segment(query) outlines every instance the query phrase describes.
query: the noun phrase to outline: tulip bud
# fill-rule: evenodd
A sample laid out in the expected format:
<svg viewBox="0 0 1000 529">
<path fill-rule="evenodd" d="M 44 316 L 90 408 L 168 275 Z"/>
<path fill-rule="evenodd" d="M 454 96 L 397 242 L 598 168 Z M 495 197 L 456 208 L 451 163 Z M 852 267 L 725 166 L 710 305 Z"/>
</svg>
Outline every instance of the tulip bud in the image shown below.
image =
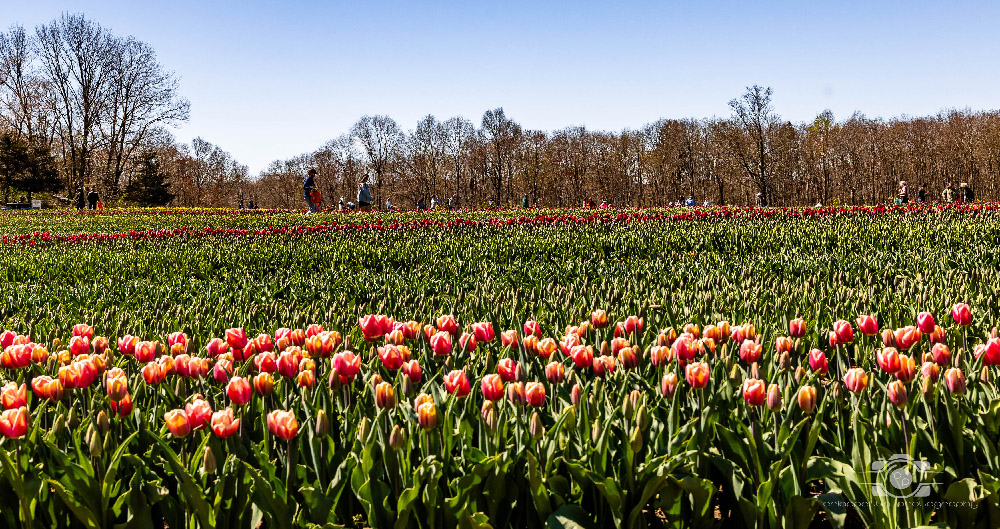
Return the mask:
<svg viewBox="0 0 1000 529">
<path fill-rule="evenodd" d="M 574 384 L 571 390 L 571 402 L 573 406 L 578 406 L 582 397 L 582 387 L 578 384 Z"/>
<path fill-rule="evenodd" d="M 630 437 L 630 446 L 633 453 L 637 453 L 642 450 L 643 444 L 643 436 L 640 428 L 637 424 L 635 428 L 634 428 Z"/>
<path fill-rule="evenodd" d="M 636 424 L 644 430 L 645 430 L 650 426 L 651 422 L 645 402 L 638 407 L 636 414 Z"/>
<path fill-rule="evenodd" d="M 782 397 L 781 392 L 777 384 L 773 383 L 769 385 L 767 394 L 766 403 L 769 410 L 773 412 L 779 412 L 782 408 Z"/>
<path fill-rule="evenodd" d="M 661 378 L 661 392 L 664 398 L 672 399 L 678 385 L 678 376 L 673 372 L 668 372 Z"/>
<path fill-rule="evenodd" d="M 76 413 L 76 409 L 71 407 L 67 419 L 67 424 L 70 429 L 76 429 L 79 425 L 79 420 Z"/>
<path fill-rule="evenodd" d="M 60 413 L 56 418 L 50 430 L 53 436 L 57 436 L 65 429 L 66 425 L 66 417 L 64 414 Z"/>
<path fill-rule="evenodd" d="M 319 437 L 324 437 L 329 434 L 331 427 L 330 422 L 325 410 L 321 409 L 317 413 L 316 417 L 315 434 Z"/>
<path fill-rule="evenodd" d="M 921 392 L 922 396 L 925 400 L 931 400 L 934 396 L 936 387 L 933 380 L 926 378 L 922 378 L 922 388 Z"/>
<path fill-rule="evenodd" d="M 498 415 L 495 403 L 488 400 L 483 403 L 481 410 L 481 417 L 485 424 L 488 430 L 492 432 L 495 431 L 498 424 Z"/>
<path fill-rule="evenodd" d="M 212 450 L 210 446 L 206 445 L 203 453 L 203 457 L 202 468 L 205 474 L 210 474 L 214 473 L 217 468 L 217 464 L 216 459 Z"/>
<path fill-rule="evenodd" d="M 404 445 L 407 439 L 406 430 L 402 428 L 398 424 L 393 427 L 389 437 L 389 444 L 392 449 L 396 451 L 400 450 Z"/>
<path fill-rule="evenodd" d="M 800 388 L 797 394 L 797 401 L 799 406 L 802 411 L 808 414 L 813 412 L 816 407 L 817 392 L 815 387 L 807 385 Z"/>
<path fill-rule="evenodd" d="M 97 417 L 96 422 L 102 434 L 107 434 L 110 428 L 110 423 L 108 415 L 103 410 L 99 412 Z"/>
<path fill-rule="evenodd" d="M 751 365 L 750 374 L 750 378 L 761 379 L 759 364 L 755 362 Z"/>
<path fill-rule="evenodd" d="M 596 445 L 603 432 L 603 428 L 601 423 L 599 419 L 595 419 L 593 423 L 591 435 L 592 442 Z"/>
<path fill-rule="evenodd" d="M 791 369 L 791 364 L 790 355 L 788 351 L 783 351 L 779 356 L 779 369 L 782 371 L 787 371 Z"/>
<path fill-rule="evenodd" d="M 983 366 L 981 370 L 980 379 L 983 382 L 988 384 L 991 380 L 991 374 L 989 370 L 988 366 Z"/>
<path fill-rule="evenodd" d="M 806 371 L 801 365 L 796 368 L 794 375 L 795 383 L 800 384 L 806 377 Z"/>
<path fill-rule="evenodd" d="M 602 341 L 600 350 L 601 356 L 609 356 L 611 353 L 611 351 L 607 341 Z"/>
<path fill-rule="evenodd" d="M 357 439 L 362 445 L 366 444 L 371 428 L 371 424 L 367 416 L 362 418 L 362 419 L 357 432 Z"/>
<path fill-rule="evenodd" d="M 89 452 L 92 457 L 99 457 L 102 450 L 101 435 L 92 424 L 88 434 Z"/>
<path fill-rule="evenodd" d="M 957 368 L 950 368 L 945 372 L 944 377 L 945 385 L 951 393 L 958 394 L 964 394 L 967 386 L 966 380 L 963 372 Z"/>
<path fill-rule="evenodd" d="M 742 372 L 738 365 L 733 365 L 730 371 L 729 376 L 729 383 L 735 387 L 740 385 L 743 378 Z"/>
<path fill-rule="evenodd" d="M 531 436 L 536 440 L 541 438 L 545 434 L 545 430 L 538 412 L 534 412 L 531 417 L 529 425 L 529 431 Z"/>
</svg>

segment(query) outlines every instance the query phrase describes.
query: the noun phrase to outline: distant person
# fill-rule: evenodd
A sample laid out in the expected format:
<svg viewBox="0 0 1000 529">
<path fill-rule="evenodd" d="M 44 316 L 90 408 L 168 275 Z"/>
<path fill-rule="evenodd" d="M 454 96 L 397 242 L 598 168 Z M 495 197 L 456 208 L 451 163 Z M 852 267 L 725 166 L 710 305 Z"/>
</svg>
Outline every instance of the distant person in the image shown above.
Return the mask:
<svg viewBox="0 0 1000 529">
<path fill-rule="evenodd" d="M 426 205 L 425 201 L 423 197 L 422 197 L 417 201 L 416 206 L 418 211 L 421 211 L 426 209 Z"/>
<path fill-rule="evenodd" d="M 695 206 L 695 200 L 694 202 L 693 196 L 688 196 L 685 202 L 685 205 L 691 207 Z"/>
<path fill-rule="evenodd" d="M 307 174 L 303 181 L 303 190 L 304 198 L 308 205 L 309 209 L 308 214 L 317 213 L 317 206 L 312 199 L 312 191 L 316 188 L 315 177 L 318 174 L 315 168 L 307 170 Z"/>
<path fill-rule="evenodd" d="M 757 192 L 755 196 L 756 204 L 757 207 L 763 207 L 764 205 L 764 198 L 762 193 L 761 192 Z"/>
<path fill-rule="evenodd" d="M 909 199 L 908 190 L 908 186 L 906 181 L 900 181 L 899 185 L 899 189 L 898 193 L 899 203 L 904 204 L 908 203 Z"/>
<path fill-rule="evenodd" d="M 968 184 L 964 182 L 960 184 L 961 192 L 962 190 L 961 197 L 962 203 L 967 204 L 974 202 L 975 198 L 974 193 L 972 189 Z"/>
<path fill-rule="evenodd" d="M 240 199 L 238 203 L 238 208 L 241 210 L 245 209 L 244 204 L 242 199 Z"/>
<path fill-rule="evenodd" d="M 345 208 L 346 206 L 345 202 L 345 198 L 342 196 L 338 204 L 338 211 L 342 212 Z"/>
<path fill-rule="evenodd" d="M 455 198 L 453 195 L 452 197 L 448 197 L 447 202 L 447 209 L 450 211 L 454 209 L 455 205 Z"/>
<path fill-rule="evenodd" d="M 491 197 L 488 201 L 488 206 L 489 208 L 493 208 L 495 204 L 494 205 L 494 201 Z"/>
<path fill-rule="evenodd" d="M 955 197 L 955 193 L 953 184 L 948 183 L 944 188 L 941 194 L 941 200 L 946 203 L 950 203 L 954 201 Z"/>
<path fill-rule="evenodd" d="M 603 209 L 607 209 L 610 207 L 607 203 L 606 201 L 602 201 L 601 205 L 600 203 L 600 208 Z"/>
<path fill-rule="evenodd" d="M 917 197 L 918 203 L 922 204 L 926 202 L 926 197 L 927 193 L 925 184 L 922 183 L 919 187 Z"/>
<path fill-rule="evenodd" d="M 708 207 L 712 206 L 712 203 L 707 197 L 703 203 L 703 207 Z"/>
<path fill-rule="evenodd" d="M 522 196 L 521 204 L 521 208 L 523 209 L 527 209 L 529 204 L 527 195 Z"/>
<path fill-rule="evenodd" d="M 91 188 L 87 196 L 88 209 L 93 210 L 97 210 L 97 205 L 99 198 L 98 194 L 94 188 Z"/>
<path fill-rule="evenodd" d="M 392 205 L 390 200 L 388 199 L 387 198 L 385 205 L 385 207 L 387 211 L 391 211 L 392 209 Z"/>
<path fill-rule="evenodd" d="M 75 199 L 75 203 L 76 209 L 80 210 L 84 209 L 85 205 L 85 196 L 84 191 L 82 187 L 78 187 L 77 193 Z"/>
<path fill-rule="evenodd" d="M 248 209 L 252 209 L 251 210 L 258 208 L 253 200 L 250 200 L 248 204 Z"/>
<path fill-rule="evenodd" d="M 372 199 L 368 184 L 364 181 L 359 184 L 357 195 L 358 209 L 361 211 L 370 211 L 371 209 Z"/>
</svg>

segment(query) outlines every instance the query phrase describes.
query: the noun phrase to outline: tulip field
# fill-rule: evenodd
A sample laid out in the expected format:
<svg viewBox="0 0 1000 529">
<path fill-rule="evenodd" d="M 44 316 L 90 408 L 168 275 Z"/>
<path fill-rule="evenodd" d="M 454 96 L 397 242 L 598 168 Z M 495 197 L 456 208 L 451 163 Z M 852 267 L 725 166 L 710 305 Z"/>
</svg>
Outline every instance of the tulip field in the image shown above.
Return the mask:
<svg viewBox="0 0 1000 529">
<path fill-rule="evenodd" d="M 789 528 L 1000 527 L 1000 209 L 994 204 L 803 209 L 712 208 L 329 213 L 259 210 L 110 210 L 96 213 L 0 212 L 0 522 L 4 527 L 131 528 L 420 528 L 552 527 Z"/>
</svg>

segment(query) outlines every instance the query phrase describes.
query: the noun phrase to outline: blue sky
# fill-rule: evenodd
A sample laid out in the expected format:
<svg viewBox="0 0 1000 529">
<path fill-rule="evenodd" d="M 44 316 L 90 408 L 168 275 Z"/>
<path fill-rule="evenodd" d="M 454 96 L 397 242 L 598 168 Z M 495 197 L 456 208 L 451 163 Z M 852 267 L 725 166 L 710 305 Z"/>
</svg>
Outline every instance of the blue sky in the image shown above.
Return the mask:
<svg viewBox="0 0 1000 529">
<path fill-rule="evenodd" d="M 17 22 L 32 28 L 66 11 L 81 12 L 121 35 L 131 34 L 152 44 L 164 66 L 180 75 L 182 92 L 192 103 L 191 121 L 174 132 L 181 142 L 200 136 L 227 149 L 255 174 L 273 160 L 310 151 L 347 130 L 363 114 L 388 114 L 408 131 L 428 112 L 441 119 L 460 114 L 478 124 L 484 110 L 500 106 L 522 126 L 550 131 L 574 124 L 607 131 L 639 127 L 658 118 L 728 116 L 727 102 L 753 83 L 773 86 L 775 110 L 786 119 L 805 122 L 827 107 L 841 120 L 858 110 L 870 116 L 928 115 L 949 108 L 1000 109 L 1000 32 L 996 32 L 1000 4 L 945 2 L 555 2 L 338 2 L 178 0 L 165 2 L 4 0 L 0 27 Z"/>
</svg>

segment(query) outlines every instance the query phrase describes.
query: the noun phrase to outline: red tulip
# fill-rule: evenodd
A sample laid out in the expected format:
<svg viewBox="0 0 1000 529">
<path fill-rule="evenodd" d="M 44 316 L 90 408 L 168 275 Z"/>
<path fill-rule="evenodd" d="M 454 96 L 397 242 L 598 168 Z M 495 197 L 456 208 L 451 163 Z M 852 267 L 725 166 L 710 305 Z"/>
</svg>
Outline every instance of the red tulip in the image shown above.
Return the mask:
<svg viewBox="0 0 1000 529">
<path fill-rule="evenodd" d="M 87 324 L 83 323 L 75 324 L 72 330 L 72 337 L 84 337 L 89 340 L 93 338 L 94 334 L 93 328 Z"/>
<path fill-rule="evenodd" d="M 458 325 L 456 319 L 451 315 L 443 315 L 438 318 L 436 323 L 439 330 L 445 332 L 449 333 L 453 335 L 457 335 L 458 331 Z"/>
<path fill-rule="evenodd" d="M 673 372 L 669 372 L 664 374 L 661 380 L 661 393 L 666 398 L 672 398 L 676 390 L 678 383 L 678 376 Z"/>
<path fill-rule="evenodd" d="M 547 381 L 552 384 L 558 384 L 562 383 L 565 377 L 565 368 L 562 363 L 553 361 L 546 365 L 545 374 Z"/>
<path fill-rule="evenodd" d="M 232 374 L 233 370 L 232 362 L 227 359 L 223 358 L 216 362 L 212 370 L 213 379 L 217 382 L 224 383 L 228 381 L 231 374 Z"/>
<path fill-rule="evenodd" d="M 141 374 L 146 383 L 150 385 L 155 385 L 164 382 L 165 376 L 160 367 L 160 365 L 155 362 L 149 362 L 141 369 Z"/>
<path fill-rule="evenodd" d="M 299 371 L 299 365 L 300 357 L 294 350 L 290 349 L 279 354 L 276 364 L 277 372 L 282 376 L 288 378 L 293 378 L 297 376 Z"/>
<path fill-rule="evenodd" d="M 79 356 L 90 352 L 89 338 L 85 336 L 74 336 L 70 339 L 69 346 L 69 350 L 73 356 Z"/>
<path fill-rule="evenodd" d="M 477 341 L 475 336 L 471 334 L 467 333 L 463 333 L 459 339 L 460 350 L 464 352 L 474 352 L 477 346 Z"/>
<path fill-rule="evenodd" d="M 926 312 L 920 312 L 917 316 L 917 327 L 921 332 L 925 334 L 929 334 L 933 332 L 936 325 L 935 321 L 933 317 L 930 313 Z"/>
<path fill-rule="evenodd" d="M 742 393 L 745 401 L 752 406 L 761 406 L 764 402 L 766 395 L 766 386 L 764 380 L 754 379 L 745 379 L 742 386 Z"/>
<path fill-rule="evenodd" d="M 889 329 L 883 329 L 881 333 L 881 337 L 882 341 L 884 347 L 895 347 L 895 334 L 893 330 Z"/>
<path fill-rule="evenodd" d="M 357 357 L 352 351 L 344 351 L 333 356 L 333 364 L 340 376 L 351 380 L 360 372 L 360 357 Z"/>
<path fill-rule="evenodd" d="M 525 388 L 525 392 L 526 402 L 533 407 L 541 407 L 545 405 L 546 398 L 544 385 L 539 382 L 529 382 Z"/>
<path fill-rule="evenodd" d="M 405 339 L 411 340 L 415 340 L 418 336 L 420 332 L 420 323 L 411 320 L 401 324 L 401 329 L 403 332 Z"/>
<path fill-rule="evenodd" d="M 811 369 L 818 374 L 826 374 L 829 368 L 827 359 L 824 352 L 818 349 L 812 349 L 809 354 L 808 361 Z"/>
<path fill-rule="evenodd" d="M 967 386 L 964 374 L 960 369 L 952 367 L 945 372 L 944 378 L 945 384 L 949 391 L 955 394 L 964 394 Z"/>
<path fill-rule="evenodd" d="M 0 413 L 0 434 L 9 439 L 16 439 L 26 435 L 30 421 L 30 416 L 26 407 L 22 407 L 15 409 L 8 409 Z"/>
<path fill-rule="evenodd" d="M 896 378 L 905 383 L 911 382 L 915 376 L 915 360 L 911 357 L 907 355 L 899 355 L 899 368 L 895 373 Z"/>
<path fill-rule="evenodd" d="M 184 411 L 191 429 L 195 430 L 199 430 L 208 426 L 212 415 L 212 408 L 206 400 L 198 398 L 186 405 Z"/>
<path fill-rule="evenodd" d="M 7 382 L 0 391 L 0 401 L 2 401 L 2 405 L 5 410 L 20 408 L 27 405 L 27 386 L 24 384 L 18 385 L 14 382 Z"/>
<path fill-rule="evenodd" d="M 386 369 L 390 371 L 395 371 L 401 367 L 404 361 L 401 351 L 394 345 L 385 345 L 387 346 L 377 348 L 378 355 L 381 362 Z"/>
<path fill-rule="evenodd" d="M 946 337 L 946 330 L 942 327 L 936 325 L 933 332 L 928 334 L 928 339 L 932 344 L 941 343 L 945 341 Z"/>
<path fill-rule="evenodd" d="M 444 380 L 446 390 L 451 394 L 459 398 L 467 396 L 471 391 L 471 386 L 468 378 L 462 370 L 454 370 L 445 375 Z"/>
<path fill-rule="evenodd" d="M 253 391 L 258 394 L 265 396 L 270 394 L 273 392 L 274 382 L 273 378 L 269 372 L 261 372 L 253 378 Z"/>
<path fill-rule="evenodd" d="M 739 352 L 740 359 L 749 365 L 759 361 L 762 353 L 760 344 L 759 344 L 752 340 L 747 339 L 742 342 Z"/>
<path fill-rule="evenodd" d="M 688 383 L 692 388 L 697 389 L 703 388 L 707 386 L 709 379 L 710 371 L 708 365 L 704 362 L 692 362 L 685 367 L 685 377 Z"/>
<path fill-rule="evenodd" d="M 534 335 L 540 337 L 542 333 L 540 323 L 534 320 L 529 320 L 524 323 L 523 327 L 523 331 L 525 336 Z"/>
<path fill-rule="evenodd" d="M 879 329 L 876 319 L 870 315 L 862 315 L 857 318 L 858 330 L 863 334 L 867 336 L 873 336 L 877 334 Z"/>
<path fill-rule="evenodd" d="M 169 334 L 167 342 L 168 343 L 168 347 L 173 348 L 174 345 L 178 345 L 182 346 L 183 350 L 178 354 L 186 352 L 189 344 L 188 338 L 186 334 L 182 332 L 174 332 Z"/>
<path fill-rule="evenodd" d="M 523 383 L 519 381 L 515 381 L 507 384 L 507 396 L 508 400 L 516 405 L 520 405 L 523 406 L 526 402 L 525 388 Z"/>
<path fill-rule="evenodd" d="M 91 344 L 94 354 L 101 355 L 107 350 L 109 345 L 107 340 L 104 336 L 99 336 L 94 338 Z M 34 348 L 38 350 L 38 347 Z"/>
<path fill-rule="evenodd" d="M 485 343 L 492 342 L 495 338 L 495 332 L 492 323 L 488 322 L 481 322 L 472 325 L 473 334 L 478 342 Z"/>
<path fill-rule="evenodd" d="M 433 400 L 429 400 L 420 404 L 417 409 L 418 421 L 421 428 L 425 430 L 430 430 L 436 427 L 437 419 L 437 411 L 435 406 Z"/>
<path fill-rule="evenodd" d="M 268 413 L 266 420 L 268 428 L 272 435 L 284 440 L 289 440 L 293 438 L 297 435 L 299 429 L 299 425 L 294 415 L 291 411 L 279 410 L 275 410 Z"/>
<path fill-rule="evenodd" d="M 591 314 L 591 323 L 594 327 L 599 329 L 607 327 L 608 323 L 608 319 L 607 314 L 604 310 L 600 309 L 595 309 Z"/>
<path fill-rule="evenodd" d="M 452 335 L 446 331 L 439 331 L 433 335 L 430 340 L 430 346 L 435 355 L 440 356 L 450 355 L 452 348 Z"/>
<path fill-rule="evenodd" d="M 402 371 L 412 382 L 419 383 L 422 378 L 421 366 L 417 360 L 411 360 L 402 364 Z"/>
<path fill-rule="evenodd" d="M 518 334 L 516 330 L 506 330 L 501 333 L 501 345 L 504 347 L 516 347 L 520 340 L 519 339 Z"/>
<path fill-rule="evenodd" d="M 992 338 L 985 344 L 980 353 L 975 356 L 978 358 L 979 354 L 983 354 L 983 360 L 985 365 L 1000 365 L 1000 338 Z"/>
<path fill-rule="evenodd" d="M 593 358 L 593 367 L 595 375 L 602 378 L 606 375 L 614 372 L 615 368 L 615 357 L 611 356 L 598 356 Z"/>
<path fill-rule="evenodd" d="M 861 393 L 868 386 L 868 375 L 861 367 L 854 367 L 847 370 L 844 379 L 846 388 L 851 392 L 857 394 Z"/>
<path fill-rule="evenodd" d="M 227 343 L 221 339 L 217 338 L 212 338 L 206 346 L 206 350 L 207 354 L 211 357 L 217 357 L 223 354 L 227 351 L 229 347 Z"/>
<path fill-rule="evenodd" d="M 261 353 L 273 353 L 275 345 L 273 339 L 267 334 L 259 334 L 253 341 L 258 352 Z M 336 334 L 339 336 L 339 333 Z"/>
<path fill-rule="evenodd" d="M 258 371 L 264 373 L 272 373 L 277 371 L 277 358 L 273 352 L 262 352 L 254 357 L 253 362 Z"/>
<path fill-rule="evenodd" d="M 175 437 L 183 437 L 187 435 L 191 432 L 191 425 L 184 410 L 179 409 L 175 409 L 166 413 L 164 416 L 165 421 L 169 431 Z"/>
<path fill-rule="evenodd" d="M 385 335 L 377 317 L 371 314 L 359 318 L 359 325 L 365 339 L 365 340 L 370 342 Z"/>
<path fill-rule="evenodd" d="M 618 352 L 617 357 L 618 361 L 624 369 L 635 369 L 638 365 L 638 358 L 633 348 L 623 348 Z"/>
<path fill-rule="evenodd" d="M 226 391 L 229 398 L 235 405 L 239 406 L 249 403 L 252 397 L 252 388 L 248 380 L 242 377 L 236 376 L 229 381 Z"/>
<path fill-rule="evenodd" d="M 517 363 L 510 358 L 501 358 L 497 364 L 497 371 L 501 379 L 505 382 L 509 382 L 519 379 L 520 369 Z"/>
<path fill-rule="evenodd" d="M 793 339 L 789 337 L 780 336 L 776 338 L 775 345 L 776 353 L 780 355 L 781 353 L 786 352 L 790 353 L 794 348 L 794 343 Z"/>
<path fill-rule="evenodd" d="M 504 394 L 504 389 L 503 382 L 500 376 L 495 374 L 486 374 L 481 380 L 481 390 L 485 399 L 492 401 L 496 401 L 502 398 Z"/>
<path fill-rule="evenodd" d="M 924 362 L 921 367 L 921 373 L 924 378 L 929 379 L 933 382 L 937 382 L 940 372 L 940 367 L 937 363 L 931 362 Z"/>
<path fill-rule="evenodd" d="M 894 338 L 898 348 L 903 351 L 907 351 L 920 341 L 921 337 L 921 331 L 913 326 L 908 326 L 896 330 Z"/>
<path fill-rule="evenodd" d="M 232 408 L 228 408 L 215 412 L 211 418 L 211 428 L 213 432 L 217 437 L 225 439 L 233 435 L 239 430 L 240 424 L 240 419 L 234 419 L 234 414 Z"/>
<path fill-rule="evenodd" d="M 395 390 L 391 383 L 387 382 L 380 382 L 375 389 L 375 398 L 376 406 L 380 409 L 390 409 L 395 407 L 396 403 Z"/>
<path fill-rule="evenodd" d="M 964 303 L 958 303 L 953 306 L 952 311 L 952 317 L 956 324 L 962 326 L 967 326 L 971 324 L 971 309 Z"/>
<path fill-rule="evenodd" d="M 644 326 L 644 319 L 633 315 L 634 316 L 629 316 L 625 319 L 623 327 L 624 332 L 629 335 L 636 335 L 641 334 Z"/>
<path fill-rule="evenodd" d="M 674 340 L 671 347 L 673 355 L 681 362 L 687 362 L 693 360 L 696 356 L 699 350 L 697 343 L 688 335 L 682 335 Z M 756 349 L 759 359 L 759 344 Z M 744 349 L 741 345 L 741 358 Z"/>
<path fill-rule="evenodd" d="M 395 329 L 390 332 L 384 335 L 384 340 L 386 344 L 397 345 L 402 345 L 405 341 L 405 337 L 401 329 Z"/>
<path fill-rule="evenodd" d="M 816 387 L 809 385 L 805 385 L 800 388 L 797 393 L 797 402 L 800 408 L 803 412 L 808 414 L 813 412 L 816 408 L 817 394 Z"/>
<path fill-rule="evenodd" d="M 17 369 L 27 367 L 31 362 L 31 350 L 26 345 L 20 344 L 14 344 L 4 349 L 0 356 L 0 364 L 3 368 L 10 369 Z"/>
<path fill-rule="evenodd" d="M 897 407 L 902 407 L 906 405 L 908 400 L 908 393 L 905 384 L 899 380 L 894 380 L 888 385 L 887 390 L 890 401 Z"/>
<path fill-rule="evenodd" d="M 557 342 L 552 338 L 549 337 L 538 340 L 537 344 L 534 348 L 534 350 L 541 358 L 548 358 L 555 352 L 558 347 Z M 532 334 L 531 338 L 537 339 Z"/>
<path fill-rule="evenodd" d="M 773 383 L 768 386 L 766 402 L 769 410 L 776 413 L 782 410 L 782 395 L 781 390 L 777 384 Z"/>
<path fill-rule="evenodd" d="M 836 338 L 837 343 L 843 345 L 853 342 L 854 336 L 854 330 L 850 323 L 844 320 L 839 320 L 833 323 L 833 328 Z"/>
<path fill-rule="evenodd" d="M 192 357 L 188 365 L 188 372 L 190 377 L 197 379 L 204 379 L 208 374 L 210 369 L 208 360 L 204 358 Z"/>
<path fill-rule="evenodd" d="M 14 340 L 17 335 L 13 331 L 5 330 L 0 335 L 0 349 L 5 349 L 10 346 L 14 344 Z"/>
<path fill-rule="evenodd" d="M 806 326 L 804 320 L 801 318 L 795 318 L 789 322 L 789 335 L 793 338 L 801 338 L 805 336 L 806 332 Z"/>
<path fill-rule="evenodd" d="M 900 366 L 899 356 L 897 350 L 891 347 L 886 347 L 876 352 L 876 358 L 878 366 L 885 372 L 889 374 L 894 374 L 899 370 Z"/>
<path fill-rule="evenodd" d="M 130 395 L 126 394 L 126 396 L 119 402 L 112 401 L 109 403 L 112 413 L 117 415 L 122 418 L 126 418 L 131 415 L 133 408 L 132 400 Z"/>
<path fill-rule="evenodd" d="M 942 366 L 946 366 L 950 364 L 951 360 L 951 355 L 950 350 L 946 344 L 942 343 L 935 343 L 931 350 L 931 352 L 934 362 Z"/>
</svg>

